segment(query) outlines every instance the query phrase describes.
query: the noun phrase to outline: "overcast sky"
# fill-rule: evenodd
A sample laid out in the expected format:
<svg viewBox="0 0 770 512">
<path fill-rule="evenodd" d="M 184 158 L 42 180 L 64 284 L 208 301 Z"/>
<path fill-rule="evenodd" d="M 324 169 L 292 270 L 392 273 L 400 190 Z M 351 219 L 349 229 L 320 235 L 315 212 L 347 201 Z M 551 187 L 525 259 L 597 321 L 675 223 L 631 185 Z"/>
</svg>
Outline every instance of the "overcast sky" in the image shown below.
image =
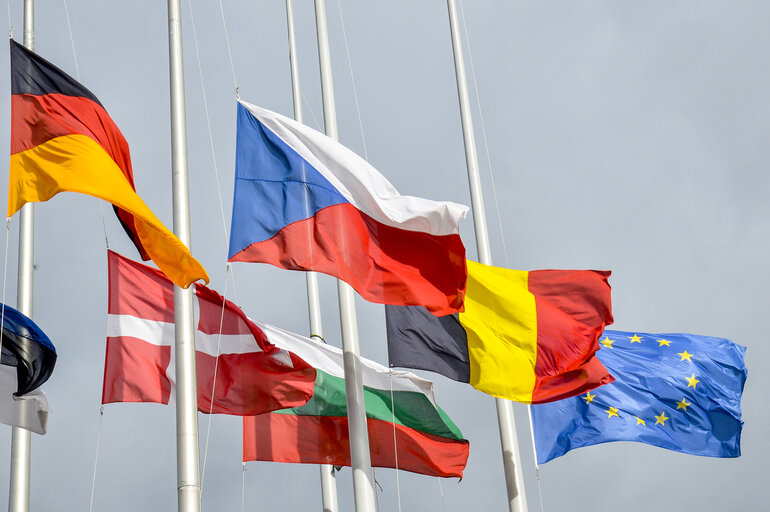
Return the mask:
<svg viewBox="0 0 770 512">
<path fill-rule="evenodd" d="M 650 332 L 688 332 L 729 338 L 748 347 L 742 455 L 739 459 L 713 459 L 685 455 L 635 443 L 613 443 L 576 450 L 541 467 L 542 498 L 545 510 L 755 510 L 767 505 L 770 409 L 763 395 L 770 386 L 770 351 L 768 344 L 770 293 L 770 151 L 769 3 L 762 1 L 539 2 L 476 0 L 464 6 L 500 215 L 496 209 L 478 108 L 473 109 L 495 265 L 520 269 L 587 268 L 612 270 L 614 329 Z M 470 204 L 446 5 L 442 0 L 371 2 L 340 0 L 350 57 L 348 62 L 338 0 L 328 0 L 329 28 L 341 142 L 366 157 L 404 194 Z M 31 510 L 88 510 L 97 441 L 106 329 L 107 283 L 103 221 L 113 250 L 138 258 L 108 206 L 86 196 L 64 194 L 36 207 L 34 318 L 52 339 L 60 355 L 55 373 L 45 387 L 52 408 L 47 436 L 33 435 Z M 74 55 L 62 1 L 37 2 L 36 51 L 76 77 L 99 98 L 130 143 L 137 191 L 160 218 L 171 228 L 171 199 L 167 13 L 165 2 L 68 0 Z M 183 4 L 193 254 L 207 267 L 214 289 L 224 290 L 235 150 L 235 86 L 218 2 L 192 1 L 218 175 L 211 149 L 187 0 Z M 174 409 L 156 404 L 114 404 L 105 407 L 93 508 L 102 511 L 174 510 L 177 502 Z M 403 511 L 505 510 L 506 500 L 494 399 L 467 386 L 424 372 L 435 382 L 436 398 L 472 443 L 463 481 L 401 473 L 399 485 Z M 292 116 L 284 0 L 222 1 L 237 82 L 243 100 Z M 299 333 L 308 333 L 304 275 L 263 265 L 235 263 L 227 294 L 252 317 Z M 317 466 L 249 462 L 245 476 L 246 510 L 320 510 L 320 490 Z M 202 493 L 205 510 L 238 510 L 242 507 L 241 422 L 236 417 L 213 417 Z M 316 128 L 322 118 L 313 1 L 294 1 L 306 123 Z M 362 355 L 387 364 L 383 307 L 357 300 Z M 526 407 L 514 406 L 530 510 L 540 509 Z M 321 278 L 325 339 L 340 347 L 336 286 L 332 278 Z M 398 510 L 398 492 L 394 469 L 376 472 L 381 510 Z M 15 305 L 18 215 L 10 223 L 6 301 Z M 11 427 L 2 427 L 6 440 L 0 451 L 0 509 L 7 499 Z M 0 75 L 6 100 L 1 102 L 0 140 L 10 140 L 9 73 Z M 341 510 L 353 510 L 351 474 L 347 467 L 337 475 Z M 22 1 L 11 1 L 14 38 L 22 40 Z M 476 256 L 471 219 L 461 231 L 470 257 Z M 201 454 L 207 438 L 208 416 L 200 416 Z M 363 129 L 359 127 L 350 71 L 352 67 Z M 7 52 L 0 52 L 2 69 L 8 69 Z M 7 194 L 7 180 L 1 179 L 0 197 Z"/>
</svg>

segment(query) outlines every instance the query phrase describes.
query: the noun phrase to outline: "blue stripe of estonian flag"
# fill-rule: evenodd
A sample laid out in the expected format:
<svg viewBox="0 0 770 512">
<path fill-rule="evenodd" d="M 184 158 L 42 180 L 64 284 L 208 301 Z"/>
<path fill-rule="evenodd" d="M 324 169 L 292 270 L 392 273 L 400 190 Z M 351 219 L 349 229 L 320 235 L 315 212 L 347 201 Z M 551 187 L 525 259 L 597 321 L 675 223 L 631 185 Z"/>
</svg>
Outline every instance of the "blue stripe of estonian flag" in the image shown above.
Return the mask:
<svg viewBox="0 0 770 512">
<path fill-rule="evenodd" d="M 22 396 L 40 387 L 51 376 L 57 357 L 55 348 L 46 334 L 29 318 L 12 307 L 0 304 L 3 312 L 2 329 L 2 354 L 0 360 L 0 364 L 17 367 L 17 388 L 13 395 Z"/>
</svg>

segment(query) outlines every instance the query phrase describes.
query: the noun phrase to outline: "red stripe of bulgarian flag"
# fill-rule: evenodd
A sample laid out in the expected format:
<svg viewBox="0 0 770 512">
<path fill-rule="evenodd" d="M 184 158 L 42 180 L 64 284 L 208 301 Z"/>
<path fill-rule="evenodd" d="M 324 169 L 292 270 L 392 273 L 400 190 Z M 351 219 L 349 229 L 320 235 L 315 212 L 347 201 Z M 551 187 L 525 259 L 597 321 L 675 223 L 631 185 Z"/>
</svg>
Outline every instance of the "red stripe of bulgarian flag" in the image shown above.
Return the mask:
<svg viewBox="0 0 770 512">
<path fill-rule="evenodd" d="M 91 195 L 112 203 L 122 224 L 144 259 L 151 258 L 176 284 L 186 287 L 197 279 L 209 280 L 205 270 L 191 255 L 186 247 L 160 222 L 135 192 L 128 145 L 121 133 L 98 100 L 90 91 L 49 62 L 11 40 L 12 131 L 8 212 L 9 218 L 26 203 L 46 201 L 60 192 L 69 191 Z"/>
</svg>

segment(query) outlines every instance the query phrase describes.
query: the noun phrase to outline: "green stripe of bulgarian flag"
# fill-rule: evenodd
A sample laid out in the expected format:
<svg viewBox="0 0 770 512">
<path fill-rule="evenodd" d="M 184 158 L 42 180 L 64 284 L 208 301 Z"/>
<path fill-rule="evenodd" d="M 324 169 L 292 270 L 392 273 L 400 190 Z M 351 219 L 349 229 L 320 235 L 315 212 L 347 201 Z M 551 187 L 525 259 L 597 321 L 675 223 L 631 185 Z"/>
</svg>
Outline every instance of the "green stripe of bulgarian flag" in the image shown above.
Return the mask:
<svg viewBox="0 0 770 512">
<path fill-rule="evenodd" d="M 462 433 L 441 408 L 435 406 L 421 393 L 402 391 L 393 391 L 393 397 L 391 401 L 391 391 L 372 388 L 365 386 L 364 391 L 367 417 L 371 419 L 385 421 L 437 436 L 455 440 L 462 440 Z M 313 397 L 304 406 L 274 411 L 279 414 L 289 414 L 309 416 L 347 416 L 345 385 L 344 380 L 319 370 L 318 369 Z"/>
</svg>

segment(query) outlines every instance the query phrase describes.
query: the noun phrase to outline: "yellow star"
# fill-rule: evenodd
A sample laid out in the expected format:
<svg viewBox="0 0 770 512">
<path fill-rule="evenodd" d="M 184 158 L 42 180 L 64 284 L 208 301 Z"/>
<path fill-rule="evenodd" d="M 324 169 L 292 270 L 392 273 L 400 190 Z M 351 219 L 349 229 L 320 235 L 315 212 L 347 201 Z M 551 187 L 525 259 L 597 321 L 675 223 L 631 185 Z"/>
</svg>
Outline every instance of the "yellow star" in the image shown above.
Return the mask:
<svg viewBox="0 0 770 512">
<path fill-rule="evenodd" d="M 658 344 L 659 342 L 659 347 L 666 346 L 670 346 L 670 341 L 663 339 L 657 340 Z"/>
<path fill-rule="evenodd" d="M 656 425 L 658 424 L 665 425 L 665 421 L 669 419 L 669 418 L 665 416 L 665 412 L 662 412 L 660 416 L 655 416 L 656 420 Z"/>
<path fill-rule="evenodd" d="M 642 426 L 646 426 L 645 420 L 644 420 L 640 418 L 635 416 L 635 417 L 637 421 L 637 425 L 641 424 Z"/>
<path fill-rule="evenodd" d="M 692 404 L 688 402 L 687 402 L 685 398 L 683 398 L 681 402 L 677 402 L 677 410 L 682 409 L 683 409 L 686 411 L 688 406 Z"/>
<path fill-rule="evenodd" d="M 634 334 L 631 338 L 631 342 L 629 343 L 641 343 L 641 339 L 638 335 Z"/>
<path fill-rule="evenodd" d="M 699 383 L 699 380 L 695 378 L 694 374 L 694 372 L 690 378 L 687 378 L 688 384 L 687 388 L 688 387 L 691 387 L 696 388 L 697 383 Z"/>
<path fill-rule="evenodd" d="M 689 354 L 686 350 L 684 352 L 676 354 L 681 356 L 681 361 L 685 361 L 686 360 L 691 361 L 691 356 L 692 358 L 693 354 Z"/>
<path fill-rule="evenodd" d="M 586 396 L 582 397 L 586 402 L 586 404 L 592 402 L 596 395 L 592 395 L 589 390 L 589 392 L 587 392 Z"/>
<path fill-rule="evenodd" d="M 601 340 L 601 342 L 604 346 L 608 348 L 612 348 L 612 344 L 616 341 L 614 340 L 609 339 L 606 335 L 604 340 Z"/>
<path fill-rule="evenodd" d="M 608 418 L 612 417 L 613 416 L 619 417 L 618 413 L 618 409 L 614 407 L 610 406 L 609 410 L 604 411 L 608 413 Z"/>
</svg>

